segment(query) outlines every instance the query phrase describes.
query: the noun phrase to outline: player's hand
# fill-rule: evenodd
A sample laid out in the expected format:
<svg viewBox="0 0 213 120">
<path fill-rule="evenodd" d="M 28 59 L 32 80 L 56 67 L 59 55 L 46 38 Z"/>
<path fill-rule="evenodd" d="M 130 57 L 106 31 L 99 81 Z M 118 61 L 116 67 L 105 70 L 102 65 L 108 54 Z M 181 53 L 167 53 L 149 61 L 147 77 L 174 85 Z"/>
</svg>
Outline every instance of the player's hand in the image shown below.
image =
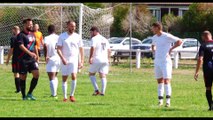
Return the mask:
<svg viewBox="0 0 213 120">
<path fill-rule="evenodd" d="M 81 62 L 79 62 L 78 67 L 79 69 L 83 68 L 83 63 Z"/>
<path fill-rule="evenodd" d="M 93 63 L 93 59 L 91 57 L 89 60 L 89 64 L 92 64 Z"/>
<path fill-rule="evenodd" d="M 62 63 L 65 65 L 67 65 L 67 61 L 64 57 L 62 60 Z"/>
<path fill-rule="evenodd" d="M 49 60 L 49 57 L 46 57 L 45 60 L 47 64 Z"/>
<path fill-rule="evenodd" d="M 37 59 L 37 55 L 34 53 L 32 52 L 31 51 L 29 55 L 35 59 Z"/>
<path fill-rule="evenodd" d="M 198 75 L 200 74 L 196 73 L 194 74 L 194 78 L 197 82 L 198 79 Z"/>
</svg>

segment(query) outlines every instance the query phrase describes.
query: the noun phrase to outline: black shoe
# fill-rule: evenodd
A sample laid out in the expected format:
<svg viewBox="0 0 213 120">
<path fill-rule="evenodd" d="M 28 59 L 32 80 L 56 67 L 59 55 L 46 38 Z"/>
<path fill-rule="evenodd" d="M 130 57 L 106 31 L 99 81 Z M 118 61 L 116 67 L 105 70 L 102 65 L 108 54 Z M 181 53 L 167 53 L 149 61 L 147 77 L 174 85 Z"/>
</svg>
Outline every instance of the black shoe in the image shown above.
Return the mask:
<svg viewBox="0 0 213 120">
<path fill-rule="evenodd" d="M 21 91 L 15 91 L 15 93 L 21 93 Z"/>
</svg>

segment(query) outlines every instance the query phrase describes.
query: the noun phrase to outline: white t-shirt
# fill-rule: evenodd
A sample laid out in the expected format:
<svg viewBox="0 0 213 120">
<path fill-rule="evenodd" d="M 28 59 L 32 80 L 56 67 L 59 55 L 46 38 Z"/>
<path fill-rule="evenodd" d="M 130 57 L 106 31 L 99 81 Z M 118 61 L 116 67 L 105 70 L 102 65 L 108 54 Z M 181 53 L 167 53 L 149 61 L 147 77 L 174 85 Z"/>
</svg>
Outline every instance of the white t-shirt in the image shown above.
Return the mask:
<svg viewBox="0 0 213 120">
<path fill-rule="evenodd" d="M 66 58 L 67 62 L 72 62 L 74 60 L 78 60 L 79 52 L 79 47 L 83 47 L 83 43 L 81 38 L 79 34 L 75 33 L 75 32 L 70 35 L 66 32 L 62 33 L 61 33 L 59 37 L 57 45 L 60 46 L 62 46 L 62 53 L 65 58 Z"/>
<path fill-rule="evenodd" d="M 109 43 L 107 39 L 101 35 L 99 34 L 97 35 L 93 37 L 92 38 L 91 40 L 92 44 L 91 42 L 92 45 L 90 46 L 95 48 L 94 53 L 94 62 L 93 60 L 94 64 L 96 62 L 108 62 L 108 49 L 110 49 Z"/>
<path fill-rule="evenodd" d="M 153 42 L 152 40 L 152 45 L 155 45 L 156 46 L 155 57 L 155 62 L 160 63 L 168 60 L 172 60 L 171 59 L 169 55 L 169 51 L 171 47 L 171 43 L 173 43 L 181 39 L 179 38 L 174 36 L 168 33 L 162 32 L 162 34 L 160 36 L 156 35 L 155 34 L 152 38 Z"/>
<path fill-rule="evenodd" d="M 46 44 L 47 48 L 47 56 L 51 58 L 49 59 L 54 59 L 54 60 L 59 58 L 59 56 L 57 52 L 56 47 L 58 40 L 59 36 L 56 34 L 54 33 L 50 35 L 45 37 L 44 40 L 44 44 Z"/>
</svg>

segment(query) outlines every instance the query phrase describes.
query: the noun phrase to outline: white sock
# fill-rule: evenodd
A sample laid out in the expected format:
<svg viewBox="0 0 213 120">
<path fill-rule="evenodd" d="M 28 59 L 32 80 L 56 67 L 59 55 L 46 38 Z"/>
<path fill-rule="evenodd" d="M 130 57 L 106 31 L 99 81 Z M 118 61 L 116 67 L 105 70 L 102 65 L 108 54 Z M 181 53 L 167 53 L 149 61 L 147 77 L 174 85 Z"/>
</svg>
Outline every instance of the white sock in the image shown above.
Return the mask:
<svg viewBox="0 0 213 120">
<path fill-rule="evenodd" d="M 57 96 L 58 83 L 58 79 L 59 78 L 55 77 L 54 82 L 54 96 Z"/>
<path fill-rule="evenodd" d="M 66 82 L 62 82 L 62 87 L 64 98 L 67 99 L 67 80 Z"/>
<path fill-rule="evenodd" d="M 54 80 L 50 80 L 50 85 L 51 95 L 54 95 Z"/>
<path fill-rule="evenodd" d="M 96 81 L 96 77 L 94 76 L 90 76 L 90 79 L 92 83 L 95 90 L 95 91 L 99 89 Z"/>
<path fill-rule="evenodd" d="M 70 96 L 74 96 L 74 93 L 76 88 L 77 80 L 72 80 L 71 85 L 71 91 Z"/>
<path fill-rule="evenodd" d="M 165 84 L 161 83 L 159 84 L 158 85 L 158 97 L 163 97 L 164 93 L 164 85 Z M 159 103 L 160 101 L 162 104 L 163 100 L 164 99 L 159 99 Z"/>
<path fill-rule="evenodd" d="M 105 92 L 107 84 L 107 79 L 105 78 L 101 78 L 102 87 L 101 92 L 103 94 L 105 94 Z"/>
<path fill-rule="evenodd" d="M 171 86 L 171 84 L 166 84 L 164 85 L 166 92 L 166 96 L 170 96 L 167 98 L 166 99 L 166 103 L 169 103 L 170 105 L 170 99 L 172 91 Z"/>
</svg>

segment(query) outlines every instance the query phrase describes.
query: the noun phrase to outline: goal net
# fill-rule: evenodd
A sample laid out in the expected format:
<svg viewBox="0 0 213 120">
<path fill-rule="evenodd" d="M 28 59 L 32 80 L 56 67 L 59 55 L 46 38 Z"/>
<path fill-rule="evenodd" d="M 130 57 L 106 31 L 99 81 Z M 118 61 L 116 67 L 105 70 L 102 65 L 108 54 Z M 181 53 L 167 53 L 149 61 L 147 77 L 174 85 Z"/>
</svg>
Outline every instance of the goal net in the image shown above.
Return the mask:
<svg viewBox="0 0 213 120">
<path fill-rule="evenodd" d="M 100 33 L 107 38 L 111 37 L 110 36 L 110 27 L 113 21 L 112 8 L 98 9 L 92 9 L 80 3 L 61 3 L 55 4 L 57 3 L 45 4 L 44 3 L 38 4 L 27 4 L 23 3 L 17 4 L 0 4 L 0 38 L 1 36 L 0 42 L 0 46 L 4 46 L 4 48 L 9 48 L 10 38 L 12 35 L 12 27 L 16 25 L 20 26 L 21 30 L 23 28 L 23 24 L 22 23 L 23 19 L 28 18 L 32 18 L 34 24 L 39 24 L 40 28 L 40 30 L 43 34 L 43 36 L 48 36 L 47 27 L 50 24 L 54 24 L 56 27 L 56 33 L 59 34 L 65 31 L 66 29 L 66 21 L 70 20 L 74 20 L 76 23 L 76 32 L 80 34 L 82 37 L 82 39 L 88 40 L 90 37 L 90 28 L 94 25 L 100 28 Z"/>
</svg>

